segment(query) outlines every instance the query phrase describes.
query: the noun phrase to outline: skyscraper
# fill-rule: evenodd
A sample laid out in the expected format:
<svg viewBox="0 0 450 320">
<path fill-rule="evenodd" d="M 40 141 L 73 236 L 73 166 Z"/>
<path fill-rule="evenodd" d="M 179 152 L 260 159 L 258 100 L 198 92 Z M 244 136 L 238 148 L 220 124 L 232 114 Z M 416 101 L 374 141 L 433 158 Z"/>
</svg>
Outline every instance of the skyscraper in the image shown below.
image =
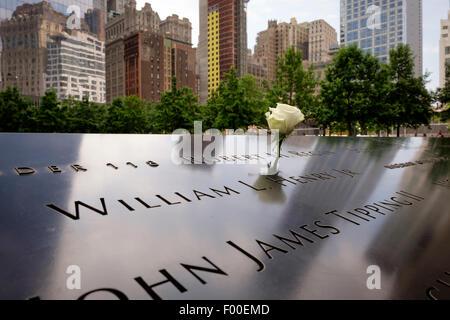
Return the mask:
<svg viewBox="0 0 450 320">
<path fill-rule="evenodd" d="M 330 61 L 329 49 L 332 44 L 337 45 L 337 34 L 334 28 L 330 26 L 327 22 L 321 19 L 310 22 L 306 22 L 298 23 L 295 18 L 291 18 L 290 23 L 284 22 L 279 23 L 275 20 L 269 20 L 267 29 L 258 33 L 252 61 L 252 65 L 248 69 L 248 73 L 254 75 L 258 80 L 262 72 L 261 67 L 266 73 L 266 79 L 270 83 L 276 79 L 277 62 L 279 57 L 283 57 L 286 51 L 292 47 L 297 51 L 301 50 L 303 59 L 305 62 L 304 66 L 309 65 L 306 61 L 313 62 L 316 66 Z"/>
<path fill-rule="evenodd" d="M 335 29 L 324 20 L 320 19 L 321 20 L 315 20 L 308 24 L 309 36 L 309 50 L 308 59 L 310 62 L 317 63 L 326 62 L 331 59 L 329 52 L 331 46 L 337 44 L 337 33 Z"/>
<path fill-rule="evenodd" d="M 204 103 L 209 95 L 218 88 L 221 79 L 223 79 L 225 73 L 229 72 L 232 66 L 236 69 L 238 77 L 244 75 L 247 70 L 246 64 L 247 56 L 247 22 L 246 13 L 248 0 L 200 0 L 200 34 L 198 52 L 198 60 L 200 76 L 200 102 Z M 208 65 L 207 69 L 202 66 Z"/>
<path fill-rule="evenodd" d="M 65 15 L 69 15 L 73 12 L 78 15 L 80 19 L 85 19 L 88 12 L 92 14 L 96 9 L 101 12 L 104 13 L 106 9 L 106 0 L 45 0 L 47 1 L 39 0 L 2 0 L 0 3 L 0 22 L 5 19 L 9 19 L 18 6 L 26 4 L 36 4 L 42 2 L 46 2 L 57 12 Z M 104 24 L 104 15 L 103 13 L 101 19 L 92 23 L 93 29 L 101 29 L 103 27 L 95 24 Z M 90 30 L 91 32 L 96 33 L 95 30 Z M 97 36 L 102 37 L 98 33 Z M 98 12 L 97 15 L 100 15 Z"/>
<path fill-rule="evenodd" d="M 447 20 L 441 20 L 440 25 L 440 31 L 439 54 L 439 87 L 442 88 L 445 86 L 446 76 L 446 72 L 445 67 L 446 63 L 450 63 L 450 36 L 449 38 L 450 33 L 449 29 L 450 15 L 450 9 L 448 12 L 448 16 Z"/>
<path fill-rule="evenodd" d="M 0 3 L 0 24 L 3 20 L 10 19 L 17 8 L 26 4 L 37 4 L 41 2 L 50 6 L 55 11 L 60 14 L 67 16 L 72 15 L 73 19 L 69 21 L 66 16 L 67 23 L 83 24 L 86 23 L 90 32 L 96 34 L 99 39 L 102 40 L 104 36 L 104 14 L 106 7 L 106 0 L 49 0 L 45 1 L 39 0 L 2 0 Z M 0 81 L 4 82 L 0 86 L 4 86 L 5 79 L 3 73 Z M 35 29 L 34 35 L 36 38 L 39 34 L 39 29 Z M 3 51 L 2 42 L 0 42 L 0 57 Z M 42 80 L 41 78 L 40 84 L 41 88 L 43 85 Z M 82 22 L 78 22 L 78 20 L 82 20 Z M 30 88 L 30 95 L 32 88 Z"/>
<path fill-rule="evenodd" d="M 105 56 L 106 80 L 106 99 L 107 103 L 111 103 L 114 98 L 126 95 L 125 84 L 124 45 L 124 39 L 138 31 L 148 31 L 158 33 L 161 21 L 158 13 L 153 10 L 150 4 L 146 3 L 141 10 L 137 10 L 135 0 L 128 0 L 124 7 L 123 14 L 116 16 L 108 21 L 105 28 L 106 39 L 105 48 L 106 55 Z M 139 39 L 137 35 L 133 41 L 129 40 L 130 43 L 139 43 Z"/>
<path fill-rule="evenodd" d="M 399 43 L 409 44 L 414 55 L 415 69 L 416 76 L 422 76 L 423 72 L 422 15 L 422 0 L 341 0 L 340 5 L 340 27 L 341 45 L 348 45 L 355 44 L 364 51 L 378 57 L 380 61 L 387 62 L 389 58 L 389 50 L 395 48 Z"/>
<path fill-rule="evenodd" d="M 177 87 L 189 86 L 195 94 L 197 90 L 196 67 L 196 52 L 191 43 L 191 22 L 186 18 L 180 18 L 175 14 L 162 21 L 158 13 L 154 11 L 149 3 L 145 3 L 141 10 L 137 10 L 135 0 L 130 0 L 124 5 L 124 13 L 111 19 L 106 23 L 106 99 L 108 104 L 116 97 L 134 95 L 152 102 L 158 102 L 163 92 L 171 89 L 173 76 L 177 77 Z"/>
<path fill-rule="evenodd" d="M 292 18 L 290 23 L 284 22 L 279 23 L 275 20 L 268 20 L 268 29 L 259 32 L 256 40 L 256 44 L 254 48 L 254 58 L 251 62 L 262 61 L 267 64 L 267 76 L 266 80 L 270 82 L 275 80 L 276 76 L 277 59 L 284 56 L 284 54 L 290 47 L 294 47 L 295 51 L 301 50 L 303 55 L 303 60 L 308 58 L 308 23 L 298 24 L 295 18 Z M 250 68 L 248 72 L 256 76 Z M 265 60 L 260 59 L 265 58 Z"/>
<path fill-rule="evenodd" d="M 89 90 L 84 90 L 93 101 L 104 102 L 104 92 L 101 88 L 104 83 L 104 54 L 103 43 L 94 34 L 89 32 L 89 26 L 85 19 L 78 19 L 78 14 L 68 17 L 64 14 L 56 11 L 48 2 L 43 1 L 35 4 L 24 4 L 17 7 L 10 18 L 0 22 L 0 35 L 3 45 L 1 60 L 2 90 L 7 86 L 17 86 L 21 94 L 29 97 L 37 103 L 46 90 L 53 88 L 61 98 L 77 91 L 80 78 L 89 80 Z M 82 99 L 81 92 L 77 98 Z"/>
</svg>

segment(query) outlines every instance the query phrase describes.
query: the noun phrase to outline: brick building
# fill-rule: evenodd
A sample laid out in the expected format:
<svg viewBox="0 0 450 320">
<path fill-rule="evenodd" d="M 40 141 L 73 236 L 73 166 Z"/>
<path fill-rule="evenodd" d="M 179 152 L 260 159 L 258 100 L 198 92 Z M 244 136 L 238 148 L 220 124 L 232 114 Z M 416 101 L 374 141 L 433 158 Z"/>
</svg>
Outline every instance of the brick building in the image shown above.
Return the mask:
<svg viewBox="0 0 450 320">
<path fill-rule="evenodd" d="M 177 76 L 177 87 L 189 86 L 196 94 L 195 53 L 195 49 L 182 43 L 163 37 L 160 33 L 150 32 L 137 32 L 124 39 L 125 95 L 135 95 L 142 99 L 145 99 L 151 102 L 159 102 L 162 94 L 165 90 L 171 90 L 172 81 L 172 77 Z"/>
</svg>

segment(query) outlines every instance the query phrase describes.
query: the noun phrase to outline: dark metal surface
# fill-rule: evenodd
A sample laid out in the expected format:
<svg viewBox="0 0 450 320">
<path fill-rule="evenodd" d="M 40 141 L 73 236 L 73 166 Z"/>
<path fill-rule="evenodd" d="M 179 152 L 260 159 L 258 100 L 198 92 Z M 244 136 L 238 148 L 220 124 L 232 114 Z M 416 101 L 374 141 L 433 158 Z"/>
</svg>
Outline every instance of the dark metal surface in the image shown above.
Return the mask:
<svg viewBox="0 0 450 320">
<path fill-rule="evenodd" d="M 450 139 L 406 138 L 402 139 L 299 137 L 290 137 L 283 146 L 280 173 L 275 182 L 259 174 L 259 166 L 250 164 L 176 165 L 171 161 L 171 136 L 27 134 L 0 134 L 0 299 L 76 299 L 89 292 L 86 298 L 117 298 L 117 293 L 103 289 L 116 289 L 131 299 L 150 299 L 149 291 L 143 287 L 143 282 L 151 285 L 166 280 L 167 273 L 177 281 L 178 287 L 168 282 L 152 288 L 162 299 L 331 299 L 448 299 L 450 295 L 450 214 L 449 203 Z M 73 264 L 81 268 L 81 290 L 70 290 L 66 288 L 67 268 Z M 381 273 L 381 290 L 369 290 L 366 285 L 368 277 L 367 268 L 372 265 L 379 266 Z M 31 167 L 36 173 L 18 175 L 29 171 L 18 167 Z M 304 237 L 296 240 L 290 230 Z M 238 248 L 252 255 L 258 263 Z M 76 220 L 76 205 L 80 216 Z M 404 203 L 396 207 L 394 201 Z M 200 270 L 188 266 L 208 268 Z"/>
</svg>

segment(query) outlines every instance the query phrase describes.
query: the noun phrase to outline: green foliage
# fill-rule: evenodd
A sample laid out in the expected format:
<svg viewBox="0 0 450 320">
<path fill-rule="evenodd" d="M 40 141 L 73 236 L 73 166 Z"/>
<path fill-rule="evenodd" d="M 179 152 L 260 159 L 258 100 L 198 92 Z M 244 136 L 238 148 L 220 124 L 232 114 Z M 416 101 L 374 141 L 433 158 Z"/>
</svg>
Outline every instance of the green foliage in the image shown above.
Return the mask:
<svg viewBox="0 0 450 320">
<path fill-rule="evenodd" d="M 416 128 L 421 125 L 429 125 L 432 114 L 431 104 L 432 102 L 432 97 L 425 87 L 426 78 L 422 77 L 415 78 L 414 73 L 414 68 L 413 55 L 408 45 L 399 45 L 397 48 L 390 51 L 390 62 L 388 66 L 389 73 L 390 87 L 387 97 L 387 102 L 391 109 L 390 121 L 397 129 L 397 136 L 399 136 L 399 130 L 401 126 Z"/>
<path fill-rule="evenodd" d="M 7 87 L 5 91 L 0 92 L 0 132 L 30 131 L 31 124 L 29 118 L 32 114 L 32 109 L 33 107 L 30 101 L 22 97 L 16 87 L 13 88 Z"/>
<path fill-rule="evenodd" d="M 446 62 L 445 67 L 445 83 L 444 88 L 439 88 L 437 92 L 437 100 L 444 105 L 450 103 L 450 64 Z"/>
<path fill-rule="evenodd" d="M 321 90 L 321 102 L 318 108 L 313 112 L 313 116 L 322 127 L 345 127 L 349 135 L 356 135 L 359 130 L 364 133 L 371 130 L 387 129 L 395 125 L 398 135 L 400 126 L 406 126 L 415 128 L 422 124 L 428 125 L 432 115 L 431 107 L 432 97 L 425 87 L 426 77 L 414 77 L 414 66 L 412 53 L 408 45 L 401 45 L 390 51 L 390 64 L 381 64 L 376 58 L 364 53 L 355 46 L 341 48 L 332 63 L 328 66 Z"/>
<path fill-rule="evenodd" d="M 440 121 L 444 122 L 448 122 L 446 121 L 450 120 L 450 106 L 447 106 L 445 110 L 444 110 L 439 113 L 439 117 Z"/>
<path fill-rule="evenodd" d="M 207 104 L 202 111 L 202 118 L 204 121 L 204 126 L 213 127 L 219 129 L 236 129 L 241 128 L 246 130 L 249 125 L 266 125 L 264 113 L 268 110 L 268 104 L 261 90 L 257 87 L 256 82 L 253 76 L 248 75 L 241 78 L 237 77 L 235 69 L 233 67 L 229 73 L 225 75 L 226 81 L 222 81 L 217 91 L 208 99 Z"/>
<path fill-rule="evenodd" d="M 67 114 L 65 109 L 60 107 L 60 103 L 57 98 L 56 92 L 53 90 L 48 90 L 45 94 L 41 99 L 40 107 L 33 117 L 34 123 L 35 128 L 37 132 L 63 132 L 67 130 L 66 126 L 67 122 Z"/>
<path fill-rule="evenodd" d="M 129 97 L 118 98 L 114 99 L 107 112 L 103 131 L 110 133 L 149 133 L 151 130 L 147 102 L 138 98 L 137 96 L 127 96 Z"/>
<path fill-rule="evenodd" d="M 276 76 L 276 80 L 271 88 L 266 85 L 267 95 L 267 100 L 273 108 L 279 102 L 297 106 L 305 115 L 309 119 L 317 106 L 318 100 L 315 94 L 319 82 L 314 75 L 314 67 L 312 64 L 308 70 L 304 70 L 303 65 L 303 58 L 301 50 L 295 50 L 293 46 L 287 50 L 282 58 L 278 57 Z"/>
<path fill-rule="evenodd" d="M 377 59 L 368 54 L 364 54 L 354 44 L 353 46 L 341 48 L 336 57 L 329 66 L 325 74 L 325 80 L 322 84 L 321 93 L 322 107 L 314 113 L 318 115 L 322 125 L 329 126 L 332 122 L 343 124 L 350 135 L 356 135 L 357 131 L 356 128 L 358 124 L 365 130 L 373 121 L 377 114 L 377 110 L 384 107 L 379 99 L 379 93 L 384 87 L 384 79 L 382 71 Z"/>
<path fill-rule="evenodd" d="M 20 96 L 17 88 L 8 88 L 0 94 L 0 132 L 54 132 L 77 133 L 148 133 L 152 130 L 151 121 L 151 110 L 153 106 L 148 102 L 133 96 L 115 99 L 110 106 L 91 102 L 85 97 L 82 101 L 78 101 L 71 97 L 58 101 L 56 94 L 53 90 L 47 91 L 41 99 L 40 107 L 36 107 L 28 100 Z"/>
<path fill-rule="evenodd" d="M 154 129 L 153 132 L 162 133 L 171 133 L 177 129 L 186 129 L 193 132 L 193 125 L 195 120 L 200 120 L 200 113 L 197 98 L 193 93 L 191 89 L 187 87 L 181 88 L 182 89 L 177 88 L 177 81 L 176 77 L 173 77 L 172 82 L 172 90 L 163 93 L 160 101 L 155 108 L 152 117 Z"/>
<path fill-rule="evenodd" d="M 435 94 L 435 100 L 441 103 L 445 108 L 443 111 L 439 112 L 438 116 L 440 120 L 440 121 L 447 122 L 450 118 L 450 104 L 449 106 L 450 100 L 450 64 L 446 63 L 445 68 L 445 84 L 444 88 L 438 88 L 437 92 Z"/>
<path fill-rule="evenodd" d="M 107 108 L 105 105 L 93 103 L 88 101 L 87 97 L 84 97 L 82 101 L 76 101 L 73 97 L 69 97 L 61 102 L 62 108 L 67 112 L 67 131 L 74 133 L 95 133 L 102 132 L 104 129 L 106 120 Z"/>
</svg>

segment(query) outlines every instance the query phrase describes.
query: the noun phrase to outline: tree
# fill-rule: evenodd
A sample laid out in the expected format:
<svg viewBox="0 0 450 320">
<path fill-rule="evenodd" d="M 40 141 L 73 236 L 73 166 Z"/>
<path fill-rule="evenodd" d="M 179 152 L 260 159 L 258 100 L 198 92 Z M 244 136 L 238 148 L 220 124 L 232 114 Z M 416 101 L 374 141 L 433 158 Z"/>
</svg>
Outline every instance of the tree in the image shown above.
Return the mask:
<svg viewBox="0 0 450 320">
<path fill-rule="evenodd" d="M 34 117 L 35 124 L 37 132 L 65 132 L 67 128 L 66 129 L 67 120 L 65 110 L 61 108 L 55 90 L 50 90 L 45 92 L 45 95 L 41 99 L 40 106 L 36 110 Z"/>
<path fill-rule="evenodd" d="M 276 79 L 272 88 L 267 88 L 267 99 L 272 107 L 278 102 L 286 103 L 297 107 L 308 117 L 317 103 L 316 90 L 319 82 L 314 75 L 314 67 L 312 64 L 307 71 L 303 69 L 303 58 L 301 50 L 295 50 L 294 45 L 285 52 L 283 57 L 278 57 L 276 75 Z"/>
<path fill-rule="evenodd" d="M 0 92 L 0 132 L 18 132 L 29 131 L 30 125 L 28 118 L 30 111 L 33 107 L 31 103 L 28 99 L 22 97 L 18 91 L 17 87 L 12 88 L 8 86 L 4 92 Z"/>
<path fill-rule="evenodd" d="M 125 97 L 119 97 L 114 99 L 108 110 L 103 131 L 109 133 L 149 133 L 151 129 L 148 114 L 146 101 L 140 99 L 136 96 L 129 96 Z"/>
<path fill-rule="evenodd" d="M 383 105 L 380 96 L 380 86 L 384 87 L 384 79 L 380 75 L 381 68 L 377 59 L 368 54 L 365 54 L 354 45 L 341 48 L 325 73 L 325 79 L 322 83 L 321 92 L 321 108 L 327 109 L 316 111 L 322 124 L 327 125 L 333 123 L 344 124 L 348 132 L 349 137 L 357 134 L 356 125 L 361 125 L 365 130 L 374 118 L 379 107 Z"/>
<path fill-rule="evenodd" d="M 448 105 L 450 102 L 450 64 L 446 62 L 445 67 L 445 84 L 443 88 L 438 88 L 437 92 L 435 94 L 435 100 L 441 103 L 444 108 L 445 109 L 440 112 L 439 113 L 439 119 L 444 122 L 448 121 L 449 118 L 450 120 L 450 106 Z"/>
<path fill-rule="evenodd" d="M 179 89 L 177 86 L 177 77 L 172 77 L 172 90 L 163 93 L 160 101 L 156 106 L 152 114 L 152 121 L 155 133 L 170 133 L 177 129 L 186 129 L 192 131 L 193 129 L 194 121 L 201 117 L 200 116 L 199 108 L 196 96 L 192 92 L 190 88 L 186 87 Z"/>
<path fill-rule="evenodd" d="M 429 125 L 432 114 L 431 104 L 432 102 L 432 97 L 425 87 L 426 81 L 426 77 L 414 77 L 414 64 L 413 55 L 409 46 L 401 44 L 390 51 L 390 61 L 388 67 L 390 86 L 389 92 L 387 100 L 392 109 L 390 116 L 392 124 L 397 128 L 397 138 L 400 134 L 400 127 L 403 126 L 416 128 L 422 124 Z"/>
<path fill-rule="evenodd" d="M 438 88 L 437 93 L 436 91 L 437 100 L 444 105 L 448 104 L 450 101 L 450 64 L 446 62 L 445 65 L 445 83 L 443 88 Z"/>
<path fill-rule="evenodd" d="M 107 109 L 106 105 L 89 102 L 88 97 L 86 96 L 80 101 L 76 100 L 72 97 L 66 98 L 61 102 L 62 108 L 66 110 L 68 119 L 67 132 L 76 133 L 98 133 L 103 132 L 106 119 Z"/>
<path fill-rule="evenodd" d="M 237 78 L 236 71 L 233 66 L 229 73 L 225 74 L 225 81 L 221 82 L 217 91 L 213 93 L 210 99 L 208 99 L 207 104 L 202 112 L 203 118 L 205 123 L 217 129 L 247 129 L 249 125 L 265 125 L 264 113 L 268 110 L 268 103 L 264 99 L 262 92 L 257 88 L 255 80 L 252 76 L 245 76 L 242 78 Z"/>
</svg>

